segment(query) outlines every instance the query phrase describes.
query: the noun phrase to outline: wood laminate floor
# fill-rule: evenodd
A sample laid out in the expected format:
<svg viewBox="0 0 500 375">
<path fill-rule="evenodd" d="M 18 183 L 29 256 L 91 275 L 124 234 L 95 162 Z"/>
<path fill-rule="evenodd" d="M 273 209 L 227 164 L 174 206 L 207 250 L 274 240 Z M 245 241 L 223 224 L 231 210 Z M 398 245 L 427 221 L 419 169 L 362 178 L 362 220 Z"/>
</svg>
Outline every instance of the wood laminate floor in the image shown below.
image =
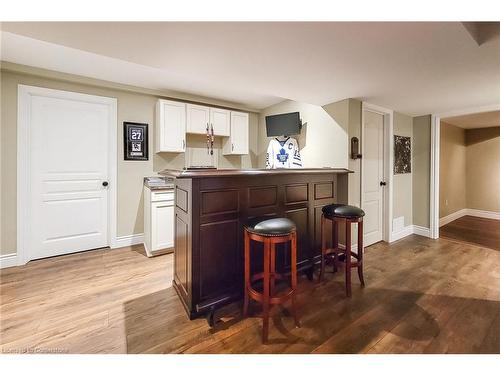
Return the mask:
<svg viewBox="0 0 500 375">
<path fill-rule="evenodd" d="M 500 220 L 489 219 L 470 216 L 464 216 L 445 225 L 440 228 L 440 237 L 479 245 L 500 251 Z"/>
<path fill-rule="evenodd" d="M 379 243 L 366 249 L 365 288 L 360 288 L 357 278 L 353 278 L 353 296 L 348 300 L 344 295 L 342 269 L 338 274 L 327 273 L 324 283 L 312 282 L 300 277 L 298 298 L 301 327 L 296 329 L 286 309 L 275 308 L 270 330 L 270 342 L 265 345 L 261 343 L 261 320 L 256 316 L 241 320 L 239 304 L 232 304 L 219 311 L 217 317 L 222 320 L 211 330 L 204 319 L 189 321 L 170 283 L 173 257 L 168 255 L 150 259 L 143 256 L 141 246 L 113 250 L 99 250 L 32 262 L 25 266 L 1 270 L 1 289 L 0 344 L 3 353 L 28 351 L 45 352 L 96 353 L 500 353 L 500 252 L 443 239 L 433 240 L 413 235 L 390 245 Z M 258 314 L 259 308 L 253 304 L 252 312 Z"/>
</svg>

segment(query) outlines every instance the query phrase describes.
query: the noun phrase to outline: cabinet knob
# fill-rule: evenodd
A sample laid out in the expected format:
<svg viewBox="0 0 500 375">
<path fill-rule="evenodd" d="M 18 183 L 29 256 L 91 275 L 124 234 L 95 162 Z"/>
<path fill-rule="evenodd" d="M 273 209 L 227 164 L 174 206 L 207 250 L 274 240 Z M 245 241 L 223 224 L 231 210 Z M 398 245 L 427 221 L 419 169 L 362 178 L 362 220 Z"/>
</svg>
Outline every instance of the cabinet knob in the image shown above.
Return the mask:
<svg viewBox="0 0 500 375">
<path fill-rule="evenodd" d="M 103 181 L 102 184 L 102 186 L 107 187 L 109 185 L 108 181 Z"/>
<path fill-rule="evenodd" d="M 232 143 L 232 151 L 234 151 L 234 143 Z"/>
</svg>

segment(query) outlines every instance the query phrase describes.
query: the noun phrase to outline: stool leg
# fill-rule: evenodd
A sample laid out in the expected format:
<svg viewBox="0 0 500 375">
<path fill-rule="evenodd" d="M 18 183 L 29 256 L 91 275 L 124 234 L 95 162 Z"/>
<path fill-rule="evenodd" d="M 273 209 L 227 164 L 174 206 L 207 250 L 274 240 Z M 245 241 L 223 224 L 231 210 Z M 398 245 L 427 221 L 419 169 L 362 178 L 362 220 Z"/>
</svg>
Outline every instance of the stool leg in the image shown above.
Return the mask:
<svg viewBox="0 0 500 375">
<path fill-rule="evenodd" d="M 248 316 L 249 294 L 248 290 L 250 286 L 250 239 L 247 231 L 245 229 L 244 236 L 244 265 L 245 269 L 244 271 L 245 275 L 244 298 L 243 315 L 244 317 Z"/>
<path fill-rule="evenodd" d="M 361 220 L 358 224 L 358 268 L 357 266 L 358 271 L 358 275 L 362 286 L 364 287 L 365 285 L 363 274 L 363 249 L 363 221 Z"/>
<path fill-rule="evenodd" d="M 270 296 L 274 296 L 275 284 L 276 264 L 276 260 L 275 255 L 276 253 L 275 248 L 276 250 L 276 245 L 275 243 L 271 243 L 270 250 Z"/>
<path fill-rule="evenodd" d="M 347 297 L 351 297 L 351 222 L 348 220 L 346 220 L 346 232 L 345 257 L 346 261 L 345 259 L 346 264 L 345 265 L 346 289 L 346 293 Z"/>
<path fill-rule="evenodd" d="M 270 287 L 270 249 L 271 243 L 270 239 L 266 239 L 264 243 L 264 269 L 263 292 L 263 342 L 267 342 L 268 337 L 269 325 L 269 311 L 270 293 L 269 289 Z"/>
<path fill-rule="evenodd" d="M 292 298 L 292 307 L 295 324 L 296 327 L 300 327 L 300 323 L 298 317 L 296 305 L 297 281 L 297 235 L 295 231 L 292 235 L 291 254 L 291 286 L 293 291 Z"/>
<path fill-rule="evenodd" d="M 323 279 L 324 275 L 325 264 L 326 250 L 326 232 L 325 228 L 326 224 L 326 219 L 324 215 L 325 214 L 322 214 L 321 219 L 321 261 L 319 279 L 320 283 Z"/>
<path fill-rule="evenodd" d="M 333 258 L 333 272 L 337 272 L 338 251 L 339 244 L 338 227 L 338 222 L 334 219 L 332 222 L 332 229 L 333 247 L 334 251 Z"/>
</svg>

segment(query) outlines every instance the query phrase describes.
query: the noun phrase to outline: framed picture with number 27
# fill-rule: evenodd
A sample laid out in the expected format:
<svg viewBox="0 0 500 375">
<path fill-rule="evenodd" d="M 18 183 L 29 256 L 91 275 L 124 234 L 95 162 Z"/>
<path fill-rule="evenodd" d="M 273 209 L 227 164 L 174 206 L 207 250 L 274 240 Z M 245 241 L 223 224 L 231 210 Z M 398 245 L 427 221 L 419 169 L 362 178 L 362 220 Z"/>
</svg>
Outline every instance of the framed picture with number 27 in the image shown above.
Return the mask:
<svg viewBox="0 0 500 375">
<path fill-rule="evenodd" d="M 148 160 L 148 124 L 128 122 L 124 122 L 123 134 L 124 136 L 124 160 Z"/>
</svg>

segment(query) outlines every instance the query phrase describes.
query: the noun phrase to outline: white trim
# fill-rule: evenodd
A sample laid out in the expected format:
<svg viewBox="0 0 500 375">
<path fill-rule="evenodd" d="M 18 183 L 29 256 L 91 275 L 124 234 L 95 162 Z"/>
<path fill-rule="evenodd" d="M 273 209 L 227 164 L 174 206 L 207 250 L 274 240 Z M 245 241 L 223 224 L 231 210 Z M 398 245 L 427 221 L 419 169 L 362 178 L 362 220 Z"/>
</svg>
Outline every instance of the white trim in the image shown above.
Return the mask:
<svg viewBox="0 0 500 375">
<path fill-rule="evenodd" d="M 500 104 L 494 104 L 490 105 L 458 110 L 437 114 L 433 114 L 431 117 L 431 145 L 430 196 L 430 222 L 431 238 L 435 239 L 439 238 L 439 228 L 440 224 L 439 215 L 439 171 L 440 137 L 440 123 L 442 118 L 465 115 L 469 114 L 494 111 L 500 110 Z"/>
<path fill-rule="evenodd" d="M 114 242 L 114 246 L 111 247 L 112 249 L 141 244 L 144 242 L 144 235 L 145 234 L 141 233 L 139 234 L 135 234 L 117 237 Z"/>
<path fill-rule="evenodd" d="M 18 257 L 16 253 L 10 253 L 12 254 L 7 254 L 0 256 L 0 269 L 12 267 L 20 265 L 18 262 L 19 261 Z"/>
<path fill-rule="evenodd" d="M 387 183 L 387 189 L 384 189 L 383 200 L 384 207 L 383 212 L 383 240 L 387 242 L 392 242 L 393 199 L 393 175 L 392 171 L 393 159 L 393 117 L 394 111 L 383 107 L 365 102 L 362 102 L 361 127 L 361 153 L 364 154 L 364 112 L 365 110 L 383 115 L 384 119 L 384 179 Z M 363 179 L 364 159 L 362 156 L 361 161 L 360 176 L 361 181 L 360 194 L 360 207 L 363 208 L 364 193 L 363 184 Z"/>
<path fill-rule="evenodd" d="M 413 234 L 422 236 L 426 237 L 431 238 L 430 229 L 428 228 L 416 225 L 413 225 Z"/>
<path fill-rule="evenodd" d="M 464 216 L 472 216 L 482 218 L 492 219 L 496 220 L 500 220 L 500 212 L 480 210 L 474 209 L 469 209 L 465 208 L 439 219 L 439 225 L 440 227 L 460 218 Z"/>
<path fill-rule="evenodd" d="M 30 232 L 28 227 L 29 221 L 30 181 L 30 112 L 31 95 L 37 95 L 55 98 L 70 99 L 102 104 L 109 106 L 109 124 L 108 167 L 109 196 L 108 203 L 108 237 L 107 242 L 112 248 L 116 241 L 116 225 L 117 221 L 116 202 L 117 167 L 117 99 L 106 97 L 25 85 L 19 84 L 18 89 L 17 148 L 17 252 L 18 264 L 26 264 L 31 258 L 29 251 L 30 245 Z"/>
<path fill-rule="evenodd" d="M 431 238 L 435 239 L 439 238 L 439 186 L 440 164 L 440 118 L 433 115 L 431 117 L 431 149 L 430 172 L 430 203 L 429 222 Z"/>
<path fill-rule="evenodd" d="M 467 209 L 467 211 L 466 215 L 489 219 L 500 220 L 500 212 L 471 209 Z"/>
<path fill-rule="evenodd" d="M 463 209 L 456 211 L 446 216 L 439 219 L 439 227 L 440 227 L 447 224 L 464 216 L 467 215 L 467 209 Z"/>
<path fill-rule="evenodd" d="M 413 227 L 412 225 L 408 225 L 401 230 L 397 232 L 393 232 L 391 236 L 392 241 L 390 242 L 396 241 L 412 234 L 413 234 Z"/>
</svg>

